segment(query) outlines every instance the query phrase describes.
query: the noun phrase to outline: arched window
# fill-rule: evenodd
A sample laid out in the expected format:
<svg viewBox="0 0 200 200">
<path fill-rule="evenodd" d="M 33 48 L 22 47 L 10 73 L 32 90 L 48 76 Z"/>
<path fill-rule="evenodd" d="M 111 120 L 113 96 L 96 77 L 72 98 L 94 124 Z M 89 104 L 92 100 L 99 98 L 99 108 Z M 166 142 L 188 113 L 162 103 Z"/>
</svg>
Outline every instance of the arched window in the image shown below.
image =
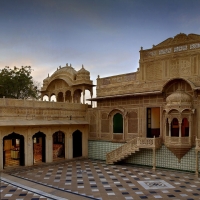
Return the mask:
<svg viewBox="0 0 200 200">
<path fill-rule="evenodd" d="M 179 123 L 177 118 L 173 118 L 172 122 L 171 123 L 171 136 L 178 137 L 179 137 Z"/>
<path fill-rule="evenodd" d="M 181 129 L 181 133 L 182 137 L 188 137 L 189 135 L 189 123 L 187 119 L 188 118 L 183 118 L 182 123 Z"/>
<path fill-rule="evenodd" d="M 113 117 L 113 133 L 123 133 L 123 117 L 120 113 L 116 113 Z"/>
</svg>

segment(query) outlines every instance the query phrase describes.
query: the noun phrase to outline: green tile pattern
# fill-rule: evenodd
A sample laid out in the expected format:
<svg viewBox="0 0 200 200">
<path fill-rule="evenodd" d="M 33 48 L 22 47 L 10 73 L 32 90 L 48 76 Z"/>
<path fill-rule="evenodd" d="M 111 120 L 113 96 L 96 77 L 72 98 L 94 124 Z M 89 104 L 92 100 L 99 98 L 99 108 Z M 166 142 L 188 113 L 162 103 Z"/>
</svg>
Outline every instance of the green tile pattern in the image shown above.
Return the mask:
<svg viewBox="0 0 200 200">
<path fill-rule="evenodd" d="M 125 143 L 115 143 L 103 141 L 88 141 L 88 157 L 92 159 L 106 160 L 106 154 L 110 152 L 123 145 Z"/>
<path fill-rule="evenodd" d="M 191 171 L 195 171 L 195 166 L 196 160 L 195 153 L 195 149 L 194 147 L 187 152 L 183 157 L 179 163 L 179 161 L 173 153 L 164 145 L 160 148 L 160 149 L 156 150 L 156 167 L 168 168 L 171 169 L 180 170 Z M 94 159 L 106 160 L 106 153 L 107 153 L 117 148 L 122 145 L 124 144 L 122 143 L 115 143 L 103 141 L 89 141 L 88 144 L 89 144 L 88 151 L 88 157 Z M 152 155 L 153 151 L 150 149 L 139 149 L 141 150 L 135 153 L 125 160 L 125 162 L 132 164 L 142 165 L 147 166 L 152 166 Z M 200 165 L 200 151 L 199 153 L 199 167 Z"/>
</svg>

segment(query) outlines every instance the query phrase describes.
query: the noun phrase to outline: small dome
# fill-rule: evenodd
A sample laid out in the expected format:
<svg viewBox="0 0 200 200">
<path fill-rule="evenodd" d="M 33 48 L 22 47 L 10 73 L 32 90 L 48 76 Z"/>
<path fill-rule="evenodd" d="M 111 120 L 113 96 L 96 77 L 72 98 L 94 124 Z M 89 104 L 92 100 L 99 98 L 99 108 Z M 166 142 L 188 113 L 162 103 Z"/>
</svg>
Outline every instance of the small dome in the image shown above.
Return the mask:
<svg viewBox="0 0 200 200">
<path fill-rule="evenodd" d="M 78 75 L 82 74 L 86 75 L 90 75 L 90 72 L 85 69 L 83 65 L 82 64 L 82 68 L 77 72 Z"/>
<path fill-rule="evenodd" d="M 73 67 L 69 66 L 65 66 L 67 67 L 64 67 L 59 70 L 64 71 L 65 71 L 72 75 L 76 75 L 77 72 L 76 71 Z"/>
<path fill-rule="evenodd" d="M 82 68 L 77 72 L 77 77 L 76 78 L 78 81 L 83 80 L 90 80 L 90 72 L 85 69 L 83 65 L 82 64 Z"/>
<path fill-rule="evenodd" d="M 44 83 L 47 83 L 49 80 L 50 78 L 48 73 L 48 77 L 43 80 Z"/>
<path fill-rule="evenodd" d="M 183 104 L 187 103 L 185 104 L 191 103 L 191 99 L 190 95 L 189 95 L 183 91 L 179 90 L 177 90 L 177 91 L 168 96 L 166 99 L 167 104 Z"/>
</svg>

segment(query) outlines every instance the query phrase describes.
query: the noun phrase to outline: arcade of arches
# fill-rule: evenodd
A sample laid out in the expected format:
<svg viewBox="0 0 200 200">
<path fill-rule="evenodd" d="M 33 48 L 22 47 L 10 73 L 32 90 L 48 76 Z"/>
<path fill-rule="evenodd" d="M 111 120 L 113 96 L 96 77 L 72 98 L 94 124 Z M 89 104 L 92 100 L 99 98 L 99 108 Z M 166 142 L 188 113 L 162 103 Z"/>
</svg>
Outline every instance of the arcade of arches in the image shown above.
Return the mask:
<svg viewBox="0 0 200 200">
<path fill-rule="evenodd" d="M 83 125 L 77 129 L 78 126 L 74 127 L 60 127 L 44 128 L 46 127 L 35 128 L 33 127 L 28 129 L 28 131 L 22 128 L 15 128 L 15 132 L 11 132 L 10 129 L 5 129 L 2 140 L 3 140 L 3 148 L 2 155 L 3 159 L 0 163 L 2 168 L 13 166 L 30 166 L 42 162 L 51 162 L 55 160 L 62 159 L 69 159 L 77 157 L 87 157 L 87 136 L 86 132 L 88 127 Z"/>
<path fill-rule="evenodd" d="M 67 63 L 65 67 L 60 67 L 50 77 L 48 76 L 43 82 L 43 86 L 41 90 L 42 99 L 43 101 L 45 96 L 45 100 L 50 101 L 62 102 L 73 103 L 81 103 L 85 104 L 85 95 L 88 90 L 90 94 L 91 99 L 93 95 L 93 83 L 90 79 L 90 72 L 85 69 L 83 65 L 81 69 L 77 72 L 70 64 L 70 67 Z M 81 98 L 82 95 L 82 100 Z"/>
</svg>

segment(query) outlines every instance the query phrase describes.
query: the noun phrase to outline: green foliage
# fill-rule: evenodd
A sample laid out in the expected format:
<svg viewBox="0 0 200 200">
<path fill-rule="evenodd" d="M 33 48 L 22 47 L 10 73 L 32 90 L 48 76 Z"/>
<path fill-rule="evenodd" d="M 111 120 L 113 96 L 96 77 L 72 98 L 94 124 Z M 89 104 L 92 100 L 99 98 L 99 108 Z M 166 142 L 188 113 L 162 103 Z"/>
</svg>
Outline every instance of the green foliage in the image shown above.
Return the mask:
<svg viewBox="0 0 200 200">
<path fill-rule="evenodd" d="M 6 96 L 5 97 L 7 98 L 24 99 L 30 98 L 34 98 L 38 99 L 39 97 L 39 91 L 37 87 L 37 86 L 34 85 L 33 79 L 31 75 L 31 70 L 32 72 L 31 66 L 23 66 L 20 68 L 14 67 L 14 69 L 12 69 L 7 66 L 4 69 L 0 70 L 0 97 Z"/>
</svg>

